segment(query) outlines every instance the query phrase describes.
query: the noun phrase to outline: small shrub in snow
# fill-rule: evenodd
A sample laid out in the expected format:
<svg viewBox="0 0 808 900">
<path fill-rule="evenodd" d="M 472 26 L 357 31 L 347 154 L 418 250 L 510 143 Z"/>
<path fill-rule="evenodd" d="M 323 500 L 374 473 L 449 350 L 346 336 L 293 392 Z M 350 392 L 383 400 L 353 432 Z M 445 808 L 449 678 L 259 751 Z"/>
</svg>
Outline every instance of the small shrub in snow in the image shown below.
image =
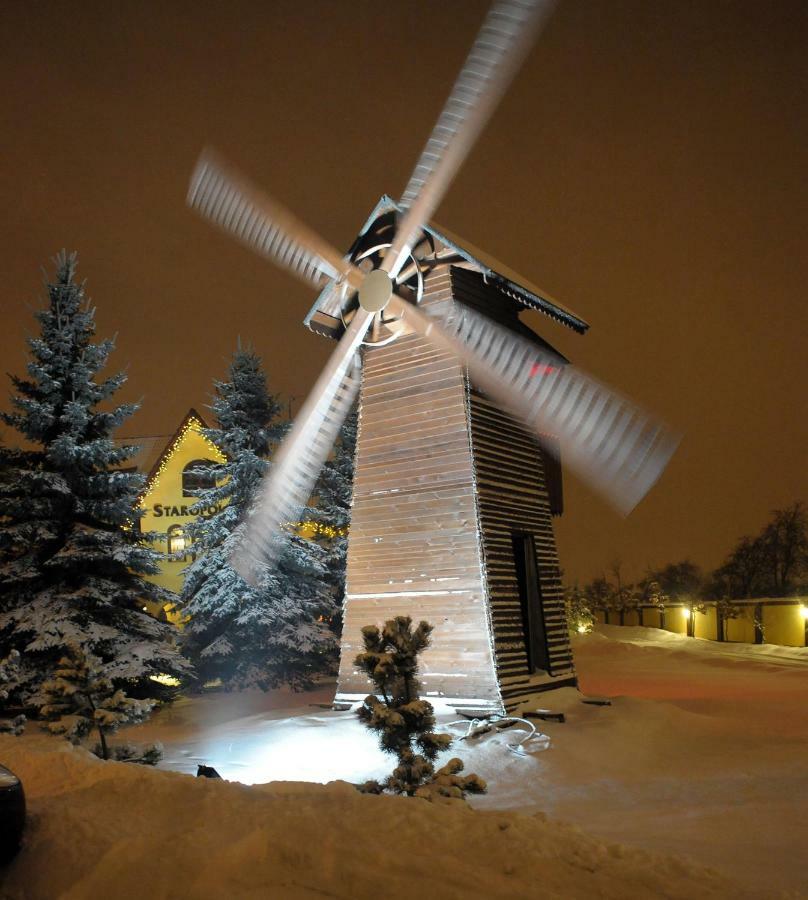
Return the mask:
<svg viewBox="0 0 808 900">
<path fill-rule="evenodd" d="M 60 660 L 52 678 L 42 686 L 46 701 L 40 712 L 44 717 L 52 720 L 47 727 L 53 734 L 62 734 L 73 743 L 77 743 L 93 729 L 97 730 L 100 742 L 98 755 L 103 759 L 111 758 L 105 735 L 115 732 L 120 725 L 143 720 L 155 705 L 155 701 L 130 698 L 107 677 L 102 672 L 102 662 L 98 657 L 86 653 L 77 645 L 69 645 L 67 654 Z"/>
<path fill-rule="evenodd" d="M 20 655 L 17 650 L 12 650 L 5 659 L 0 660 L 0 733 L 11 733 L 18 736 L 23 732 L 26 719 L 24 715 L 7 716 L 7 704 L 12 694 L 19 675 L 19 667 Z"/>
<path fill-rule="evenodd" d="M 595 616 L 591 608 L 589 597 L 576 585 L 565 590 L 565 611 L 568 629 L 572 633 L 586 633 L 591 631 L 595 623 Z"/>
<path fill-rule="evenodd" d="M 382 630 L 375 626 L 368 626 L 362 629 L 365 650 L 356 657 L 356 665 L 365 672 L 373 683 L 380 697 L 374 694 L 367 696 L 358 711 L 359 719 L 378 735 L 382 749 L 396 756 L 399 764 L 384 782 L 368 781 L 359 790 L 370 793 L 390 792 L 418 796 L 430 800 L 436 797 L 463 798 L 466 792 L 483 793 L 486 789 L 486 783 L 476 775 L 461 776 L 463 762 L 455 757 L 436 772 L 434 765 L 437 754 L 450 748 L 451 735 L 434 733 L 435 720 L 433 708 L 429 701 L 418 699 L 418 654 L 428 646 L 433 626 L 422 620 L 414 631 L 410 617 L 399 616 L 386 622 Z"/>
<path fill-rule="evenodd" d="M 670 598 L 663 589 L 658 581 L 653 578 L 649 578 L 643 586 L 643 600 L 647 605 L 652 605 L 662 614 L 664 614 L 666 607 L 670 602 Z"/>
</svg>

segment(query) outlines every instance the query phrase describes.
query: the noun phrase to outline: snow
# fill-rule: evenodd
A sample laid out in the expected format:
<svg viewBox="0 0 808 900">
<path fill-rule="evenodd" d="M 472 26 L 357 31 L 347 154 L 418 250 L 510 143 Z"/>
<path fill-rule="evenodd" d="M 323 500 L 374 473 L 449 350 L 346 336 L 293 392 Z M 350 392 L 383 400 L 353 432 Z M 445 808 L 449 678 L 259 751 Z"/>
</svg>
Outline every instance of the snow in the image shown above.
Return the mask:
<svg viewBox="0 0 808 900">
<path fill-rule="evenodd" d="M 557 897 L 771 897 L 803 887 L 808 830 L 804 813 L 808 799 L 808 715 L 808 650 L 722 645 L 648 629 L 604 626 L 574 642 L 584 694 L 612 697 L 612 706 L 586 706 L 571 688 L 544 695 L 534 704 L 566 713 L 566 723 L 537 722 L 551 742 L 534 737 L 524 758 L 503 748 L 526 735 L 519 727 L 456 744 L 451 752 L 489 783 L 489 794 L 472 799 L 473 806 L 361 795 L 337 779 L 355 782 L 388 774 L 393 765 L 352 715 L 311 706 L 331 700 L 333 685 L 300 695 L 289 692 L 219 694 L 183 700 L 121 733 L 121 741 L 161 741 L 167 751 L 159 771 L 118 763 L 103 763 L 29 726 L 25 737 L 0 736 L 0 761 L 22 776 L 29 799 L 30 824 L 23 852 L 9 870 L 0 896 L 30 900 L 60 896 L 239 897 L 404 897 L 417 885 L 437 896 Z M 215 767 L 230 782 L 186 777 L 201 762 Z"/>
<path fill-rule="evenodd" d="M 594 633 L 589 636 L 590 641 L 613 639 L 621 643 L 641 647 L 655 646 L 698 655 L 705 659 L 719 660 L 726 659 L 735 659 L 801 666 L 808 666 L 808 650 L 804 647 L 797 647 L 768 644 L 757 645 L 737 642 L 719 643 L 700 638 L 693 638 L 659 629 L 642 627 L 600 625 Z"/>
<path fill-rule="evenodd" d="M 475 812 L 459 801 L 439 805 L 411 799 L 362 795 L 342 781 L 327 785 L 278 783 L 253 787 L 116 763 L 103 763 L 65 745 L 53 750 L 24 749 L 9 736 L 0 743 L 0 752 L 27 785 L 32 822 L 24 850 L 8 871 L 2 895 L 10 900 L 106 897 L 126 898 L 319 897 L 361 898 L 410 896 L 416 885 L 446 900 L 476 896 L 503 898 L 535 896 L 538 885 L 545 897 L 695 897 L 750 896 L 717 876 L 681 861 L 605 845 L 568 826 L 550 822 L 540 813 L 533 816 Z"/>
</svg>

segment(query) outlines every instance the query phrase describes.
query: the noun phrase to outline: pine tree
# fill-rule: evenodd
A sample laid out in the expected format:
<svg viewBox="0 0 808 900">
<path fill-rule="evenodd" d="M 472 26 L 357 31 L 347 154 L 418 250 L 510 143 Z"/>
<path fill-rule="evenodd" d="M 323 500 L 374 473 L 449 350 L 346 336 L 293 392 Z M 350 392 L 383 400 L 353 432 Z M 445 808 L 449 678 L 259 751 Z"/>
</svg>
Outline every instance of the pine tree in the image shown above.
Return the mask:
<svg viewBox="0 0 808 900">
<path fill-rule="evenodd" d="M 0 659 L 0 733 L 11 733 L 18 736 L 23 732 L 25 724 L 25 716 L 19 713 L 15 714 L 13 710 L 9 709 L 9 699 L 14 692 L 14 688 L 19 678 L 19 667 L 20 655 L 17 650 L 13 650 L 5 659 Z"/>
<path fill-rule="evenodd" d="M 255 585 L 249 584 L 231 567 L 230 560 L 243 539 L 246 518 L 268 465 L 267 456 L 284 434 L 287 426 L 279 420 L 280 404 L 269 392 L 258 355 L 239 346 L 229 369 L 229 382 L 214 382 L 216 396 L 210 407 L 218 425 L 204 432 L 222 451 L 229 460 L 215 469 L 216 486 L 200 491 L 199 501 L 206 506 L 216 506 L 219 511 L 209 518 L 200 519 L 189 528 L 197 558 L 186 570 L 183 594 L 183 611 L 190 617 L 185 627 L 186 647 L 204 680 L 220 678 L 228 688 L 257 687 L 265 689 L 284 683 L 303 688 L 319 673 L 332 668 L 336 655 L 336 642 L 326 623 L 335 610 L 326 576 L 326 552 L 316 543 L 291 533 L 282 558 L 276 566 L 257 565 Z"/>
<path fill-rule="evenodd" d="M 358 413 L 354 410 L 346 418 L 332 456 L 325 465 L 319 479 L 316 491 L 317 500 L 314 518 L 324 535 L 323 545 L 326 552 L 325 565 L 335 604 L 339 611 L 332 625 L 338 633 L 341 629 L 341 613 L 344 602 L 347 558 L 348 530 L 350 524 L 355 455 L 358 425 Z"/>
<path fill-rule="evenodd" d="M 76 255 L 61 253 L 56 259 L 56 279 L 47 285 L 47 302 L 36 314 L 41 334 L 29 340 L 28 379 L 12 376 L 14 412 L 0 414 L 35 449 L 5 452 L 0 472 L 0 657 L 15 649 L 23 652 L 17 699 L 35 708 L 42 704 L 37 692 L 71 643 L 101 658 L 108 676 L 120 683 L 137 681 L 137 690 L 148 697 L 161 689 L 148 676 L 161 672 L 181 677 L 190 668 L 176 648 L 173 627 L 156 621 L 143 610 L 144 598 L 166 603 L 177 598 L 142 578 L 158 571 L 158 555 L 139 540 L 133 508 L 143 477 L 120 468 L 138 448 L 114 444 L 112 433 L 139 408 L 134 404 L 108 404 L 127 378 L 122 372 L 97 381 L 115 345 L 112 339 L 94 343 L 95 311 L 85 298 L 83 285 L 75 281 Z"/>
<path fill-rule="evenodd" d="M 357 712 L 360 719 L 379 736 L 381 748 L 397 757 L 398 763 L 391 776 L 383 783 L 369 781 L 362 786 L 363 792 L 380 793 L 385 790 L 432 800 L 436 795 L 451 798 L 463 798 L 466 792 L 483 793 L 486 789 L 486 783 L 476 775 L 460 776 L 463 766 L 462 760 L 454 758 L 436 772 L 434 765 L 437 755 L 451 746 L 451 735 L 434 733 L 435 719 L 432 704 L 418 698 L 418 654 L 429 646 L 432 625 L 422 620 L 413 631 L 411 617 L 399 616 L 386 622 L 382 630 L 375 626 L 366 626 L 362 631 L 365 650 L 356 657 L 355 663 L 370 679 L 381 696 L 368 695 Z"/>
<path fill-rule="evenodd" d="M 46 701 L 40 711 L 43 717 L 50 720 L 49 730 L 55 734 L 62 734 L 76 744 L 95 727 L 99 737 L 98 755 L 105 760 L 111 758 L 106 736 L 116 731 L 121 725 L 143 721 L 157 701 L 130 698 L 104 674 L 105 665 L 97 656 L 84 653 L 79 646 L 68 645 L 66 654 L 60 659 L 51 679 L 45 682 L 42 689 Z"/>
</svg>

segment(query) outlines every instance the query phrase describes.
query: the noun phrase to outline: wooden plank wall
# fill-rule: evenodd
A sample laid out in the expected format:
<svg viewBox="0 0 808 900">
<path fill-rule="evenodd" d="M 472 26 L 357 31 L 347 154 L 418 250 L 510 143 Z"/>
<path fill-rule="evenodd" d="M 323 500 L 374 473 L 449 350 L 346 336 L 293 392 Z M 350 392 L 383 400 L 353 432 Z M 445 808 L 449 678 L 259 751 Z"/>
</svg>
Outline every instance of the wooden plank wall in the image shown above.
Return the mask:
<svg viewBox="0 0 808 900">
<path fill-rule="evenodd" d="M 472 390 L 470 396 L 471 430 L 487 585 L 494 631 L 496 662 L 504 701 L 510 708 L 535 690 L 574 682 L 574 669 L 565 615 L 557 552 L 552 524 L 553 506 L 562 509 L 560 496 L 551 504 L 545 453 L 531 434 L 484 396 Z M 548 673 L 529 674 L 512 538 L 513 531 L 531 532 L 535 541 L 550 666 Z M 487 313 L 492 318 L 512 327 L 518 313 L 515 302 L 484 282 L 480 274 L 453 267 L 451 273 L 454 298 Z"/>
<path fill-rule="evenodd" d="M 385 347 L 365 348 L 352 513 L 347 565 L 347 580 L 337 705 L 367 694 L 370 684 L 352 663 L 362 647 L 361 627 L 401 614 L 430 621 L 435 627 L 432 647 L 424 653 L 421 671 L 426 695 L 458 699 L 457 705 L 482 710 L 502 709 L 494 663 L 491 629 L 484 580 L 469 432 L 466 379 L 462 368 L 454 358 L 436 350 L 417 336 L 406 336 Z M 427 279 L 423 305 L 452 303 L 450 274 L 443 268 Z"/>
</svg>

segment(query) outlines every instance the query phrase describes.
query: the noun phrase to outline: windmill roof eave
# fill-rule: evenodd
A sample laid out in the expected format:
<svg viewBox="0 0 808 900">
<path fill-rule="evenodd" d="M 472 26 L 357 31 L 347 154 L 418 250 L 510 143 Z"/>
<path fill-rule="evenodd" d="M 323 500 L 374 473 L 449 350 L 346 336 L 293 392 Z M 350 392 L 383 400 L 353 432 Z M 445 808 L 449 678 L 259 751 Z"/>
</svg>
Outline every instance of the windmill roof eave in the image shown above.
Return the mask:
<svg viewBox="0 0 808 900">
<path fill-rule="evenodd" d="M 430 223 L 425 228 L 432 236 L 455 252 L 469 263 L 479 269 L 485 278 L 501 291 L 527 308 L 535 309 L 582 335 L 590 326 L 584 319 L 521 276 L 485 252 L 440 226 Z M 383 195 L 364 224 L 346 257 L 350 258 L 353 249 L 379 216 L 390 211 L 401 212 L 401 208 L 387 195 Z M 335 285 L 331 281 L 320 293 L 304 321 L 307 327 L 315 331 L 320 331 L 312 319 L 318 312 L 325 314 L 322 308 L 331 297 Z"/>
</svg>

